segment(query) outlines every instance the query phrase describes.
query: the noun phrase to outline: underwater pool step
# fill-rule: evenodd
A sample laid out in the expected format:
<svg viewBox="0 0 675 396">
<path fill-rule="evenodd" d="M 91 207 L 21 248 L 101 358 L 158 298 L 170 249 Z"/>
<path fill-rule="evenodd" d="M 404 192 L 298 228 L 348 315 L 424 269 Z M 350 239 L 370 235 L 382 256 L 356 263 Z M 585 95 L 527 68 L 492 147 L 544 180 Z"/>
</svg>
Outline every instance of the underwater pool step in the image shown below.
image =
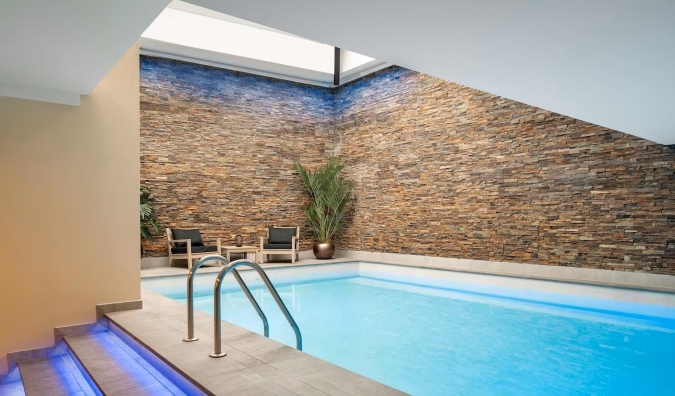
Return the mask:
<svg viewBox="0 0 675 396">
<path fill-rule="evenodd" d="M 75 357 L 101 393 L 108 396 L 125 395 L 156 395 L 160 396 L 185 395 L 182 391 L 113 333 L 107 330 L 100 332 L 69 336 L 65 337 L 65 341 Z"/>
<path fill-rule="evenodd" d="M 99 395 L 101 394 L 91 387 L 68 354 L 64 354 L 56 356 L 18 362 L 18 366 L 23 384 L 23 389 L 26 396 L 90 396 Z"/>
</svg>

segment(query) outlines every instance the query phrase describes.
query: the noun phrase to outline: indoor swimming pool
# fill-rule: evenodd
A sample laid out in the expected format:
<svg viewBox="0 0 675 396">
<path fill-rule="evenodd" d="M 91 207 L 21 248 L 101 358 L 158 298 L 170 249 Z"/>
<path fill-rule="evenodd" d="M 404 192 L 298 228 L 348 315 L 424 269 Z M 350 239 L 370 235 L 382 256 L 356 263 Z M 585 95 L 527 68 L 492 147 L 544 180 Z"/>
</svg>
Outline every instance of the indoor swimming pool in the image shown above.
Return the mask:
<svg viewBox="0 0 675 396">
<path fill-rule="evenodd" d="M 675 387 L 675 378 L 666 371 L 675 361 L 675 308 L 659 303 L 631 302 L 609 298 L 615 291 L 604 288 L 550 282 L 453 273 L 449 271 L 422 270 L 367 263 L 334 264 L 318 269 L 311 266 L 267 271 L 302 332 L 305 352 L 413 395 L 633 395 L 637 394 L 666 395 Z M 222 297 L 223 319 L 262 334 L 261 321 L 245 296 L 233 282 L 225 285 Z M 295 347 L 294 334 L 268 292 L 258 284 L 250 270 L 244 276 L 270 321 L 270 338 Z M 143 287 L 178 301 L 186 302 L 185 277 L 165 277 L 143 280 Z M 195 308 L 213 314 L 212 284 L 216 274 L 197 275 Z M 578 292 L 578 288 L 597 289 L 597 297 Z M 621 291 L 626 294 L 643 292 Z"/>
</svg>

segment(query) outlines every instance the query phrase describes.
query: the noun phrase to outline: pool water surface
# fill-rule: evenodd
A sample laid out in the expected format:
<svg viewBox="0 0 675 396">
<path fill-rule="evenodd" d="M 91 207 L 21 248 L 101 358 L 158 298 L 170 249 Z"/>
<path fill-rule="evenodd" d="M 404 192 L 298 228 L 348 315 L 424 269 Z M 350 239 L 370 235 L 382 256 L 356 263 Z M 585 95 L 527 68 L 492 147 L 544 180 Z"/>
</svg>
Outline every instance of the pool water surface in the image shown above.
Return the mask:
<svg viewBox="0 0 675 396">
<path fill-rule="evenodd" d="M 277 286 L 278 291 L 302 331 L 305 352 L 413 395 L 671 395 L 675 385 L 675 377 L 669 372 L 675 362 L 675 321 L 671 318 L 658 318 L 566 306 L 478 293 L 421 286 L 360 276 L 303 282 Z M 242 292 L 230 290 L 222 293 L 223 319 L 262 334 L 261 321 Z M 295 335 L 266 289 L 254 288 L 253 293 L 269 319 L 271 338 L 294 347 Z M 213 298 L 208 289 L 199 290 L 195 298 L 195 308 L 213 314 Z M 185 293 L 168 292 L 145 281 L 143 286 L 179 301 L 185 302 Z"/>
</svg>

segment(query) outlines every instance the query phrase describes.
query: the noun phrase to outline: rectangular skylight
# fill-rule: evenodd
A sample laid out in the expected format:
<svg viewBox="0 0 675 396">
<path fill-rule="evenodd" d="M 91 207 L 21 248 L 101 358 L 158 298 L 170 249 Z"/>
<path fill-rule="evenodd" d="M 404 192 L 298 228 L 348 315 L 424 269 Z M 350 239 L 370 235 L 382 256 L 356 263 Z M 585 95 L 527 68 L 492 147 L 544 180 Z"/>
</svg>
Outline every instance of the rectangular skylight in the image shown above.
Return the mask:
<svg viewBox="0 0 675 396">
<path fill-rule="evenodd" d="M 333 74 L 334 50 L 332 46 L 294 36 L 185 11 L 169 7 L 165 9 L 143 34 L 142 37 L 179 45 L 270 62 L 326 73 Z"/>
</svg>

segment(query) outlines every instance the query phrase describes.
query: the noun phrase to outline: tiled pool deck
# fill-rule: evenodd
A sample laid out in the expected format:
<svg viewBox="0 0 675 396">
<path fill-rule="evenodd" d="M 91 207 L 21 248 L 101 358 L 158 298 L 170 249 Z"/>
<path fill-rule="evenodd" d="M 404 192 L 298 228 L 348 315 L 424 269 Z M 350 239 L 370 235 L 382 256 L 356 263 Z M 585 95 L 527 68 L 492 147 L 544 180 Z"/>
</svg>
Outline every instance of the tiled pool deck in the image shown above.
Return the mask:
<svg viewBox="0 0 675 396">
<path fill-rule="evenodd" d="M 337 263 L 352 262 L 353 260 L 342 258 L 335 258 L 327 260 L 309 259 L 305 258 L 295 263 L 285 262 L 269 262 L 261 264 L 264 269 L 273 268 L 296 267 L 333 263 Z M 172 267 L 159 267 L 143 269 L 141 271 L 141 278 L 146 278 L 166 276 L 184 276 L 188 274 L 189 270 L 183 266 L 174 266 Z M 198 270 L 198 274 L 207 273 L 217 273 L 223 268 L 220 266 L 205 265 Z M 248 266 L 237 269 L 240 271 L 244 271 L 249 270 Z"/>
<path fill-rule="evenodd" d="M 600 286 L 606 286 L 616 288 L 675 293 L 675 276 L 585 268 L 502 262 L 410 255 L 402 254 L 355 251 L 338 251 L 335 258 L 328 260 L 317 260 L 311 256 L 311 251 L 301 252 L 301 259 L 293 264 L 289 262 L 281 262 L 263 263 L 262 268 L 268 268 L 302 266 L 333 263 L 356 262 L 364 262 L 388 264 L 408 267 L 436 269 L 467 273 L 502 276 L 514 278 L 532 279 Z M 185 267 L 163 267 L 146 268 L 141 270 L 141 278 L 162 276 L 185 275 L 189 272 Z M 201 267 L 198 273 L 219 272 L 220 267 Z"/>
<path fill-rule="evenodd" d="M 402 394 L 396 390 L 230 323 L 223 321 L 223 348 L 228 354 L 226 358 L 214 359 L 207 357 L 213 348 L 213 315 L 195 311 L 195 327 L 199 342 L 187 343 L 181 341 L 186 332 L 186 305 L 144 289 L 142 293 L 143 309 L 109 313 L 108 318 L 131 335 L 139 342 L 162 357 L 175 369 L 206 391 L 216 394 L 284 394 L 375 395 Z M 455 272 L 460 278 L 471 279 L 485 275 L 503 277 L 500 282 L 518 287 L 533 287 L 572 294 L 585 294 L 619 300 L 674 305 L 675 277 L 651 274 L 537 265 L 480 261 L 378 253 L 341 251 L 336 259 L 322 260 L 305 257 L 295 263 L 276 262 L 262 264 L 263 268 L 297 267 L 354 262 L 383 263 L 398 266 L 393 270 L 403 273 L 423 269 L 438 269 Z M 188 270 L 184 267 L 155 267 L 141 270 L 141 278 L 172 276 L 186 277 Z M 202 267 L 198 273 L 218 273 L 223 267 Z"/>
<path fill-rule="evenodd" d="M 199 311 L 195 311 L 195 333 L 199 340 L 195 342 L 182 342 L 186 334 L 186 305 L 149 291 L 142 291 L 143 309 L 106 313 L 108 319 L 143 346 L 160 357 L 175 370 L 208 394 L 267 395 L 400 395 L 404 393 L 260 335 L 225 321 L 222 322 L 223 338 L 223 350 L 228 356 L 215 359 L 208 356 L 213 350 L 213 316 Z"/>
</svg>

